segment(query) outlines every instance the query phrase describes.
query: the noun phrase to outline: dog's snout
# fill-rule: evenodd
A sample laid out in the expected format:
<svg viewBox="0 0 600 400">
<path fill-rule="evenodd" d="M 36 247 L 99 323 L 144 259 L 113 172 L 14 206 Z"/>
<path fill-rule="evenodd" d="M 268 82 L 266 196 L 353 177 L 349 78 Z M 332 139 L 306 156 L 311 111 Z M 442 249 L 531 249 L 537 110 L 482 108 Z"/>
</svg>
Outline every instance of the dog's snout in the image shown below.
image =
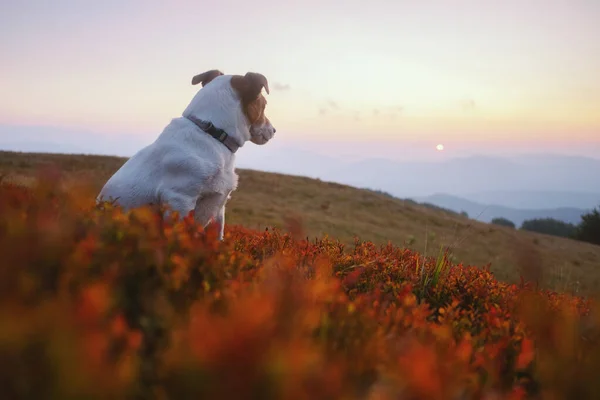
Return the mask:
<svg viewBox="0 0 600 400">
<path fill-rule="evenodd" d="M 277 128 L 273 127 L 273 133 L 276 133 L 276 129 Z"/>
</svg>

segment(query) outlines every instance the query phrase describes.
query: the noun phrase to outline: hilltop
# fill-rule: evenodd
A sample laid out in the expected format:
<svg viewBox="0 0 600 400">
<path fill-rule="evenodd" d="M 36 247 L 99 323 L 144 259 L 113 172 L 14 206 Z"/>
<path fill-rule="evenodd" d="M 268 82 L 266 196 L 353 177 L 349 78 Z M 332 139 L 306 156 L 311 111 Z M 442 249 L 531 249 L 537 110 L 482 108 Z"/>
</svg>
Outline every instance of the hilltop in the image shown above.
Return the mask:
<svg viewBox="0 0 600 400">
<path fill-rule="evenodd" d="M 296 219 L 301 223 L 305 235 L 312 239 L 326 235 L 349 244 L 353 243 L 355 237 L 378 244 L 392 243 L 399 246 L 404 246 L 429 256 L 437 255 L 441 246 L 451 246 L 452 261 L 477 266 L 491 265 L 491 270 L 498 279 L 517 283 L 521 274 L 530 277 L 539 277 L 543 286 L 557 290 L 590 293 L 600 287 L 600 247 L 565 239 L 509 229 L 476 221 L 446 210 L 392 197 L 386 194 L 308 178 L 243 169 L 238 169 L 240 180 L 239 190 L 232 196 L 227 212 L 227 223 L 258 230 L 274 227 L 285 229 Z M 98 191 L 107 178 L 127 159 L 120 157 L 4 152 L 0 152 L 0 174 L 7 180 L 27 184 L 32 183 L 38 168 L 54 163 L 63 172 L 65 185 L 83 181 Z"/>
</svg>

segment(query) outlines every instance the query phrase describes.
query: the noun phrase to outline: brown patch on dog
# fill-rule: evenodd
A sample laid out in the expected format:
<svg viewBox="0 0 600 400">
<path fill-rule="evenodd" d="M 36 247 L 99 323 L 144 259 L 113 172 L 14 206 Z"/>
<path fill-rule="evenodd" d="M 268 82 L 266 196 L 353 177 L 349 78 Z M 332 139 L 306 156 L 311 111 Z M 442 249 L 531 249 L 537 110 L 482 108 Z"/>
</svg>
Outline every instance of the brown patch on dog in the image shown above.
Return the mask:
<svg viewBox="0 0 600 400">
<path fill-rule="evenodd" d="M 244 111 L 251 125 L 258 124 L 256 125 L 261 125 L 265 124 L 268 120 L 264 112 L 266 107 L 267 101 L 261 94 L 256 100 L 249 103 L 245 107 Z"/>
<path fill-rule="evenodd" d="M 231 85 L 238 94 L 241 100 L 243 111 L 251 125 L 261 125 L 267 123 L 268 119 L 264 113 L 267 102 L 266 98 L 261 94 L 264 87 L 268 95 L 269 93 L 269 88 L 267 79 L 262 74 L 249 72 L 244 76 L 238 75 L 234 75 L 231 80 Z"/>
<path fill-rule="evenodd" d="M 192 78 L 192 85 L 196 85 L 201 82 L 203 87 L 211 81 L 217 77 L 220 76 L 224 75 L 221 71 L 214 69 L 216 70 L 210 70 L 203 73 L 197 75 Z"/>
</svg>

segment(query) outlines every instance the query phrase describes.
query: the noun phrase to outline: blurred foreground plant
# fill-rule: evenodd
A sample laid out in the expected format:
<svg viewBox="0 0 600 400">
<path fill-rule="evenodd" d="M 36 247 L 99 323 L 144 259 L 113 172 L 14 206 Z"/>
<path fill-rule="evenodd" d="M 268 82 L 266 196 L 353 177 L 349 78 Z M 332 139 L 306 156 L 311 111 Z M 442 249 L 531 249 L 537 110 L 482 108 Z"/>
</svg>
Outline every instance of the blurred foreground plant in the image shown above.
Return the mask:
<svg viewBox="0 0 600 400">
<path fill-rule="evenodd" d="M 228 225 L 224 242 L 217 241 L 215 228 L 199 229 L 191 218 L 164 218 L 164 210 L 145 208 L 126 213 L 109 204 L 95 205 L 92 194 L 83 187 L 58 191 L 59 174 L 42 175 L 37 186 L 28 189 L 8 184 L 0 185 L 0 387 L 6 398 L 80 398 L 349 399 L 374 398 L 454 399 L 477 398 L 599 398 L 600 384 L 594 373 L 600 368 L 599 319 L 591 300 L 537 289 L 528 283 L 513 285 L 496 281 L 489 270 L 450 263 L 443 252 L 434 260 L 405 249 L 357 241 L 351 249 L 332 239 L 303 240 L 275 231 L 256 232 Z"/>
</svg>

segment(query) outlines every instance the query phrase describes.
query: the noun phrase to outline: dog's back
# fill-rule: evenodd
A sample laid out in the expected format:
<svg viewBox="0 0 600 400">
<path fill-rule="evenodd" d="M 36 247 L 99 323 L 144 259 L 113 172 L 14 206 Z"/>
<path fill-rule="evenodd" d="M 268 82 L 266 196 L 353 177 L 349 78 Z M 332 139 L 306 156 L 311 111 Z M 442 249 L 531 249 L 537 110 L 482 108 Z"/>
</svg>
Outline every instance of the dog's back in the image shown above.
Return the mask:
<svg viewBox="0 0 600 400">
<path fill-rule="evenodd" d="M 208 135 L 198 131 L 193 124 L 184 118 L 174 118 L 165 128 L 156 141 L 140 150 L 128 160 L 124 164 L 106 183 L 98 196 L 98 201 L 113 201 L 124 209 L 128 209 L 150 204 L 161 204 L 165 191 L 178 191 L 199 190 L 218 183 L 221 179 L 213 179 L 221 172 L 222 177 L 226 177 L 229 168 L 233 175 L 233 168 L 226 158 L 231 158 L 227 149 Z M 237 185 L 237 176 L 228 179 L 235 179 Z"/>
<path fill-rule="evenodd" d="M 138 207 L 147 204 L 154 204 L 155 188 L 148 184 L 154 175 L 153 171 L 156 167 L 156 163 L 147 163 L 146 160 L 152 159 L 157 150 L 154 142 L 139 151 L 129 159 L 125 163 L 105 184 L 97 198 L 98 201 L 105 201 L 114 202 L 126 209 Z"/>
</svg>

